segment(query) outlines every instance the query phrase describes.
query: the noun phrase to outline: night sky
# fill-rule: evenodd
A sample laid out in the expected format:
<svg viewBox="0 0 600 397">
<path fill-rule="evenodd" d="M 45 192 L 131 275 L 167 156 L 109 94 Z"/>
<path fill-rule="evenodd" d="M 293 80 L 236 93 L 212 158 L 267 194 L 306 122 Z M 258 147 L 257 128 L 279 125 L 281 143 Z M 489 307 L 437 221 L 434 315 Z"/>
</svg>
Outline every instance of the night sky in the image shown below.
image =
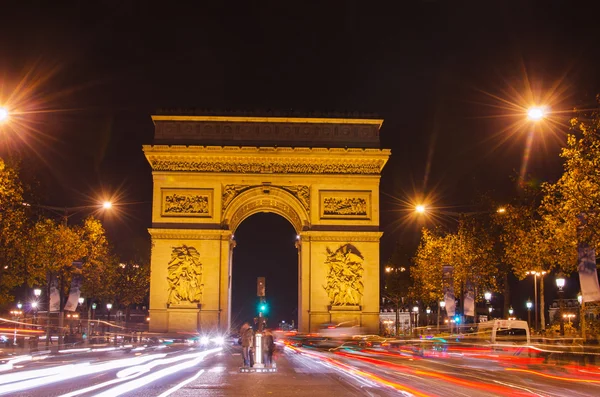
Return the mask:
<svg viewBox="0 0 600 397">
<path fill-rule="evenodd" d="M 571 109 L 594 106 L 594 96 L 600 91 L 599 60 L 600 36 L 593 2 L 547 1 L 450 2 L 446 1 L 397 1 L 378 6 L 359 1 L 302 3 L 278 2 L 212 2 L 208 6 L 142 2 L 31 2 L 22 0 L 3 2 L 0 18 L 0 103 L 19 112 L 17 130 L 2 132 L 2 154 L 20 155 L 28 172 L 39 180 L 42 203 L 60 206 L 89 204 L 109 195 L 121 203 L 118 217 L 105 218 L 106 229 L 124 259 L 148 248 L 151 211 L 151 171 L 140 148 L 154 139 L 151 115 L 164 108 L 256 111 L 374 113 L 385 120 L 381 132 L 381 146 L 393 150 L 382 177 L 382 261 L 386 259 L 399 239 L 410 253 L 415 250 L 421 225 L 405 221 L 407 205 L 417 194 L 436 198 L 436 205 L 468 212 L 477 192 L 491 191 L 500 202 L 516 194 L 513 177 L 521 165 L 525 136 L 523 129 L 508 128 L 523 117 L 527 104 L 547 101 L 555 113 L 549 134 L 536 137 L 528 170 L 538 180 L 552 180 L 561 173 L 559 154 Z M 240 276 L 234 280 L 234 314 L 248 317 L 244 294 L 254 294 L 255 276 L 267 275 L 267 292 L 281 293 L 274 316 L 292 320 L 297 295 L 295 253 L 292 227 L 277 216 L 262 215 L 249 218 L 239 228 L 234 269 Z M 246 273 L 247 269 L 258 269 L 265 274 Z"/>
</svg>

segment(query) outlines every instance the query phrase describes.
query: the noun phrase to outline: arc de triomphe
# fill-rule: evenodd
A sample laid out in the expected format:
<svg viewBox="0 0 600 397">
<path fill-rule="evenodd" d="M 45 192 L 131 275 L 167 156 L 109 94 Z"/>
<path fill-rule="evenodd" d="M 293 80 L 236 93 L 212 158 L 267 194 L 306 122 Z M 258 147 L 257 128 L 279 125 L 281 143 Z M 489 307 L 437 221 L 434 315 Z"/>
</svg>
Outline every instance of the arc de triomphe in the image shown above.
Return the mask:
<svg viewBox="0 0 600 397">
<path fill-rule="evenodd" d="M 379 242 L 382 234 L 379 230 L 379 190 L 380 174 L 390 155 L 389 149 L 380 149 L 379 132 L 383 120 L 359 119 L 198 116 L 165 116 L 152 116 L 155 127 L 154 144 L 142 147 L 152 168 L 153 184 L 152 226 L 149 230 L 152 238 L 150 305 L 150 330 L 158 332 L 213 330 L 227 331 L 231 324 L 231 295 L 232 265 L 235 243 L 234 232 L 243 220 L 259 211 L 276 213 L 288 220 L 297 231 L 298 265 L 298 329 L 303 332 L 314 331 L 323 323 L 347 322 L 365 327 L 372 333 L 378 333 L 379 299 Z"/>
</svg>

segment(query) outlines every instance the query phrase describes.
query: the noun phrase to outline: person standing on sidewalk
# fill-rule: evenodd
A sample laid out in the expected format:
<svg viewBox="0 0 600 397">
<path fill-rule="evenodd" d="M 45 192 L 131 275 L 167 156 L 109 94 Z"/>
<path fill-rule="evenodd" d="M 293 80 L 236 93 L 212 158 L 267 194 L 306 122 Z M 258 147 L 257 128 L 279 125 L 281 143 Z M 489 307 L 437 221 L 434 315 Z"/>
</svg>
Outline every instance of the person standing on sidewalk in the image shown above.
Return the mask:
<svg viewBox="0 0 600 397">
<path fill-rule="evenodd" d="M 240 331 L 242 346 L 243 366 L 248 367 L 252 366 L 252 350 L 253 344 L 254 334 L 252 329 L 248 323 L 244 323 L 241 328 Z"/>
</svg>

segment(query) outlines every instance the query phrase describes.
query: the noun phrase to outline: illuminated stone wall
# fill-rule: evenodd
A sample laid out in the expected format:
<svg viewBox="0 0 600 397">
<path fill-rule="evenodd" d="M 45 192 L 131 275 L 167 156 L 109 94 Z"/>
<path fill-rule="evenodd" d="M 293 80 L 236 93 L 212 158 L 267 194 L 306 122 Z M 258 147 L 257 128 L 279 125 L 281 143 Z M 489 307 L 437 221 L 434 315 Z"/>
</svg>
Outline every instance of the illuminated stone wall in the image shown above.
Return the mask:
<svg viewBox="0 0 600 397">
<path fill-rule="evenodd" d="M 242 221 L 256 212 L 271 212 L 282 216 L 292 224 L 298 233 L 299 330 L 317 330 L 320 324 L 345 322 L 364 327 L 370 332 L 377 333 L 379 309 L 379 175 L 390 154 L 388 150 L 372 148 L 337 148 L 152 145 L 143 147 L 145 154 L 152 167 L 154 186 L 151 236 L 153 244 L 151 261 L 150 330 L 160 332 L 193 331 L 218 328 L 227 331 L 230 321 L 232 258 L 235 254 L 233 234 Z M 335 127 L 344 121 L 320 119 L 326 127 Z M 307 119 L 289 119 L 284 122 L 293 126 Z M 188 123 L 202 123 L 202 117 L 190 117 Z M 233 123 L 250 124 L 254 121 L 243 119 Z M 374 120 L 363 120 L 371 129 Z M 162 129 L 161 142 L 169 135 Z M 361 120 L 352 120 L 357 126 Z"/>
</svg>

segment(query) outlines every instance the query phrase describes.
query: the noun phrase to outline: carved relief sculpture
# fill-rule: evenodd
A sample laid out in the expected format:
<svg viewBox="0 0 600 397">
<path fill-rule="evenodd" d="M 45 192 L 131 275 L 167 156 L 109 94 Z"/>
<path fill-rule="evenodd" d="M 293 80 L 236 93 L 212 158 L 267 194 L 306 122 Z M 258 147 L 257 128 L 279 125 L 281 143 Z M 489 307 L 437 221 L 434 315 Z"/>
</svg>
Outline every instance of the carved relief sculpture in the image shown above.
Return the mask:
<svg viewBox="0 0 600 397">
<path fill-rule="evenodd" d="M 212 212 L 212 189 L 162 189 L 162 216 L 204 217 L 210 217 Z"/>
<path fill-rule="evenodd" d="M 195 248 L 182 245 L 181 247 L 172 247 L 171 260 L 168 266 L 168 274 L 167 278 L 169 289 L 168 304 L 196 303 L 200 304 L 204 285 L 202 281 L 202 276 L 203 268 L 200 262 L 200 255 Z"/>
<path fill-rule="evenodd" d="M 209 214 L 209 200 L 208 196 L 200 195 L 189 195 L 173 194 L 165 196 L 165 206 L 164 213 L 169 214 L 173 213 L 180 214 Z"/>
<path fill-rule="evenodd" d="M 321 218 L 356 219 L 370 219 L 371 215 L 371 191 L 343 191 L 320 191 L 320 214 Z"/>
<path fill-rule="evenodd" d="M 344 198 L 326 197 L 323 202 L 324 206 L 324 215 L 350 215 L 367 216 L 367 202 L 365 198 Z"/>
<path fill-rule="evenodd" d="M 343 244 L 336 251 L 332 251 L 327 247 L 327 257 L 325 263 L 328 267 L 327 279 L 327 284 L 323 286 L 327 293 L 330 301 L 331 306 L 357 306 L 361 304 L 364 288 L 362 280 L 363 272 L 363 257 L 357 248 L 351 244 Z"/>
</svg>

